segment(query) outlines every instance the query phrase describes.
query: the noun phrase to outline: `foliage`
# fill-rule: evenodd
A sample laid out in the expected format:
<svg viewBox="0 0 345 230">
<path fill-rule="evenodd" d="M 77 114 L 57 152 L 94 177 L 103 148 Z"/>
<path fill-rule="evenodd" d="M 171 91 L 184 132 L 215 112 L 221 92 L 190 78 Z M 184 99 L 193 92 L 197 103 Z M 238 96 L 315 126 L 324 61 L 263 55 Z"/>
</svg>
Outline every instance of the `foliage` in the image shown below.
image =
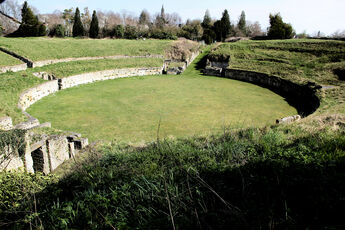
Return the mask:
<svg viewBox="0 0 345 230">
<path fill-rule="evenodd" d="M 93 11 L 92 20 L 90 26 L 89 34 L 90 38 L 97 38 L 99 33 L 99 25 L 97 16 L 96 11 Z"/>
<path fill-rule="evenodd" d="M 126 25 L 124 31 L 124 38 L 129 39 L 136 39 L 138 37 L 137 33 L 136 28 L 135 26 Z"/>
<path fill-rule="evenodd" d="M 83 25 L 81 21 L 79 8 L 77 7 L 76 9 L 74 18 L 73 23 L 74 23 L 73 26 L 73 37 L 79 37 L 84 36 L 84 32 L 85 33 Z"/>
<path fill-rule="evenodd" d="M 114 31 L 113 34 L 114 32 L 114 37 L 117 38 L 124 38 L 124 29 L 123 25 L 117 25 L 114 27 Z"/>
<path fill-rule="evenodd" d="M 343 131 L 331 132 L 325 130 L 315 133 L 305 133 L 301 130 L 287 127 L 276 128 L 252 129 L 226 132 L 222 135 L 205 138 L 194 138 L 171 141 L 158 141 L 143 148 L 121 147 L 113 144 L 90 152 L 88 159 L 78 162 L 71 172 L 58 182 L 49 184 L 41 191 L 35 194 L 36 208 L 34 217 L 22 210 L 30 210 L 31 203 L 19 202 L 21 204 L 0 216 L 9 223 L 19 221 L 15 224 L 8 224 L 3 227 L 22 229 L 30 226 L 22 220 L 41 221 L 41 226 L 47 228 L 62 229 L 169 229 L 174 225 L 176 229 L 197 229 L 201 226 L 205 229 L 226 229 L 230 226 L 235 229 L 273 228 L 278 229 L 306 229 L 327 228 L 344 225 L 343 215 L 345 207 L 342 201 L 345 190 L 344 181 L 345 140 Z M 11 196 L 3 199 L 5 205 L 14 200 Z M 10 215 L 14 213 L 24 213 L 20 215 Z"/>
<path fill-rule="evenodd" d="M 203 32 L 203 29 L 199 20 L 194 20 L 188 24 L 184 25 L 181 29 L 179 36 L 180 37 L 184 37 L 191 40 L 201 40 Z"/>
<path fill-rule="evenodd" d="M 245 13 L 246 12 L 242 11 L 237 25 L 238 29 L 245 35 L 247 35 L 246 17 Z"/>
<path fill-rule="evenodd" d="M 209 10 L 206 10 L 203 21 L 201 24 L 201 25 L 204 30 L 211 29 L 212 25 L 212 21 Z"/>
<path fill-rule="evenodd" d="M 271 39 L 289 39 L 293 37 L 294 36 L 294 32 L 292 27 L 290 24 L 284 23 L 280 14 L 276 14 L 274 15 L 270 14 L 269 19 L 270 17 L 270 26 L 268 32 L 268 37 Z"/>
<path fill-rule="evenodd" d="M 231 33 L 232 31 L 232 26 L 230 22 L 230 18 L 229 14 L 227 10 L 224 10 L 221 20 L 221 28 L 222 26 L 221 32 L 221 36 L 223 42 Z"/>
<path fill-rule="evenodd" d="M 61 24 L 56 24 L 58 25 L 54 25 L 54 26 L 51 30 L 49 34 L 49 36 L 56 37 L 61 37 L 59 38 L 65 37 L 65 27 Z"/>
<path fill-rule="evenodd" d="M 10 36 L 15 37 L 30 37 L 45 36 L 46 34 L 46 26 L 39 22 L 37 15 L 36 17 L 29 7 L 27 1 L 25 1 L 23 5 L 23 7 L 21 11 L 22 13 L 22 23 L 19 27 L 18 30 L 11 34 Z"/>
<path fill-rule="evenodd" d="M 139 25 L 149 25 L 151 19 L 150 18 L 150 14 L 145 10 L 143 10 L 140 15 L 139 18 Z"/>
</svg>

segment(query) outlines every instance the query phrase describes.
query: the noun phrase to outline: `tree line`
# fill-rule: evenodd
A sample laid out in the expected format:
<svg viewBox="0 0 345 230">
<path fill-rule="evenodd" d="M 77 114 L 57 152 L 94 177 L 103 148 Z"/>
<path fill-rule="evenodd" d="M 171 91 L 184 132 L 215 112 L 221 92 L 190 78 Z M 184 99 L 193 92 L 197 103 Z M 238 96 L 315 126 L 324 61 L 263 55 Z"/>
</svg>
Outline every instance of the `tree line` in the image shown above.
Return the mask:
<svg viewBox="0 0 345 230">
<path fill-rule="evenodd" d="M 246 20 L 246 15 L 243 10 L 236 23 L 230 21 L 230 15 L 228 10 L 224 10 L 222 17 L 218 20 L 213 19 L 207 9 L 202 21 L 200 20 L 187 20 L 184 24 L 177 13 L 169 14 L 165 12 L 163 5 L 159 14 L 151 15 L 147 10 L 143 10 L 138 17 L 134 16 L 126 11 L 121 14 L 112 12 L 93 11 L 92 17 L 87 7 L 82 13 L 78 8 L 65 9 L 62 13 L 57 11 L 51 14 L 40 15 L 36 14 L 37 10 L 32 9 L 25 1 L 21 10 L 21 14 L 17 13 L 19 7 L 15 4 L 15 0 L 5 1 L 7 9 L 1 3 L 0 10 L 3 11 L 4 9 L 16 18 L 21 17 L 22 24 L 12 32 L 14 25 L 10 20 L 5 20 L 0 17 L 0 33 L 6 33 L 10 36 L 19 37 L 44 36 L 46 35 L 60 37 L 79 37 L 102 38 L 108 37 L 117 38 L 135 39 L 140 38 L 175 39 L 182 37 L 193 40 L 204 41 L 208 44 L 218 41 L 225 41 L 230 37 L 262 37 L 268 39 L 289 39 L 296 35 L 291 25 L 284 22 L 280 14 L 269 14 L 270 26 L 265 34 L 258 22 L 252 23 Z M 298 37 L 306 37 L 307 35 L 299 34 Z M 342 34 L 338 31 L 337 35 Z"/>
</svg>

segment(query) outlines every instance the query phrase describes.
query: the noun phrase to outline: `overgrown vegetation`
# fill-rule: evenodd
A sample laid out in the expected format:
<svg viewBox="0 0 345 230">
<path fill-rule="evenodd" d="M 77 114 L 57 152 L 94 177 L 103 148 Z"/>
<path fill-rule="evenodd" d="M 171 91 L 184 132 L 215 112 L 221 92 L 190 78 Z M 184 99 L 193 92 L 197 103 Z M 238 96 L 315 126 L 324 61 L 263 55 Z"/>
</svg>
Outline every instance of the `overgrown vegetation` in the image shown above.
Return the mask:
<svg viewBox="0 0 345 230">
<path fill-rule="evenodd" d="M 230 226 L 235 229 L 295 229 L 344 228 L 343 214 L 345 210 L 343 199 L 345 188 L 343 183 L 345 172 L 345 137 L 344 129 L 333 130 L 327 129 L 309 132 L 299 128 L 284 127 L 262 128 L 237 131 L 226 131 L 222 136 L 194 138 L 174 141 L 164 141 L 155 143 L 143 148 L 127 148 L 111 145 L 89 152 L 87 160 L 79 161 L 59 182 L 50 184 L 35 195 L 36 207 L 33 213 L 31 203 L 26 199 L 14 208 L 2 213 L 1 223 L 10 223 L 15 219 L 15 224 L 2 225 L 8 229 L 12 228 L 21 229 L 27 228 L 29 222 L 53 229 L 115 229 L 167 229 L 175 227 L 175 229 L 226 229 Z M 11 182 L 7 181 L 1 188 L 2 194 Z M 10 197 L 4 200 L 6 204 L 14 198 Z M 16 213 L 25 213 L 21 216 L 13 215 Z M 14 174 L 6 174 L 8 178 Z"/>
<path fill-rule="evenodd" d="M 335 87 L 324 91 L 323 103 L 321 107 L 318 111 L 318 114 L 326 112 L 339 113 L 345 113 L 345 86 L 344 81 L 339 80 L 337 73 L 337 69 L 341 69 L 345 64 L 345 43 L 341 41 L 319 40 L 299 40 L 251 41 L 244 41 L 235 43 L 223 44 L 219 46 L 211 52 L 210 59 L 216 59 L 220 57 L 229 57 L 229 68 L 234 69 L 247 70 L 265 73 L 283 78 L 296 83 L 305 84 L 310 81 L 323 85 Z"/>
</svg>

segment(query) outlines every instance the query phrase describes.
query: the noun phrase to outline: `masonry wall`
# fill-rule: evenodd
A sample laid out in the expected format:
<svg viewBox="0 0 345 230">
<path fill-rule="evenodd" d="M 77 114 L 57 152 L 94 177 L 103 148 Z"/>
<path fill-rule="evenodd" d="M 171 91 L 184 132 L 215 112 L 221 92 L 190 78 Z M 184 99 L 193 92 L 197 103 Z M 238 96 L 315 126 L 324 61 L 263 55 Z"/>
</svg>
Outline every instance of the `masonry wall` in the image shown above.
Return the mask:
<svg viewBox="0 0 345 230">
<path fill-rule="evenodd" d="M 19 99 L 18 107 L 24 111 L 28 108 L 33 104 L 44 97 L 63 89 L 69 88 L 83 84 L 91 83 L 97 81 L 107 80 L 125 77 L 137 76 L 152 75 L 157 75 L 162 73 L 162 67 L 154 67 L 152 68 L 140 68 L 120 69 L 110 70 L 91 73 L 82 74 L 69 77 L 57 80 L 49 81 L 47 82 L 27 90 L 23 93 L 21 95 Z"/>
<path fill-rule="evenodd" d="M 24 111 L 33 104 L 44 97 L 56 92 L 59 90 L 58 80 L 54 80 L 52 81 L 46 82 L 35 87 L 29 89 L 20 95 L 18 106 L 18 107 Z"/>
<path fill-rule="evenodd" d="M 268 88 L 273 91 L 280 95 L 284 96 L 289 103 L 297 109 L 300 115 L 306 116 L 314 112 L 320 105 L 320 101 L 316 94 L 318 89 L 322 87 L 317 85 L 313 83 L 302 85 L 274 76 L 262 73 L 255 72 L 242 70 L 214 68 L 209 67 L 204 70 L 204 74 L 209 75 L 223 77 L 247 82 L 251 83 Z"/>
</svg>

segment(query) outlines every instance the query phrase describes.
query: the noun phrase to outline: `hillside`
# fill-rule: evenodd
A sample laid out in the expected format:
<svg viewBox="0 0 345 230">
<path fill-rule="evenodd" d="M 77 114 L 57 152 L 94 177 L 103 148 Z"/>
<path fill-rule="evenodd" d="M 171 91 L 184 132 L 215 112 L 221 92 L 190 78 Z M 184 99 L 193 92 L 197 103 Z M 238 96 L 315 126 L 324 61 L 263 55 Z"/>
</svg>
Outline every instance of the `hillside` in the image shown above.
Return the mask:
<svg viewBox="0 0 345 230">
<path fill-rule="evenodd" d="M 230 60 L 228 68 L 259 72 L 278 77 L 301 85 L 312 82 L 323 87 L 316 92 L 321 105 L 314 113 L 292 124 L 272 125 L 258 128 L 254 127 L 238 128 L 227 126 L 222 131 L 207 136 L 197 135 L 190 137 L 161 139 L 157 130 L 157 141 L 139 146 L 132 146 L 115 142 L 99 145 L 95 144 L 84 150 L 82 154 L 58 168 L 53 175 L 31 174 L 22 172 L 0 173 L 1 186 L 0 191 L 0 228 L 13 229 L 43 228 L 48 229 L 269 229 L 343 229 L 345 225 L 345 184 L 345 83 L 343 79 L 345 42 L 306 40 L 283 40 L 279 41 L 249 41 L 221 44 L 210 51 L 208 58 L 214 61 Z M 3 111 L 11 111 L 15 115 L 14 103 L 22 90 L 44 81 L 30 76 L 22 77 L 29 72 L 0 74 L 7 84 L 1 97 L 8 102 L 0 104 Z M 188 67 L 184 74 L 193 74 L 201 78 L 205 76 L 196 75 L 205 67 L 208 52 L 206 48 L 197 61 Z M 84 70 L 73 70 L 77 64 L 70 63 L 65 74 L 57 65 L 50 66 L 62 77 Z"/>
</svg>

